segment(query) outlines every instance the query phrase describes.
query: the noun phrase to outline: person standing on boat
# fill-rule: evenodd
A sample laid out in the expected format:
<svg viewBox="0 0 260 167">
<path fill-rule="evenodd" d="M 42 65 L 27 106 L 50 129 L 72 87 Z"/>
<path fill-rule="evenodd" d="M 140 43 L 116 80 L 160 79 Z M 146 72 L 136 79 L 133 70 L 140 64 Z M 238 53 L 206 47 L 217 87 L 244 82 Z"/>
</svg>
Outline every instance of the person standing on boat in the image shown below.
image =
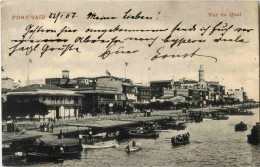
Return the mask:
<svg viewBox="0 0 260 167">
<path fill-rule="evenodd" d="M 53 123 L 50 128 L 51 133 L 53 133 L 54 127 Z"/>
<path fill-rule="evenodd" d="M 135 139 L 134 141 L 133 139 L 132 146 L 133 147 L 137 146 L 136 145 Z"/>
<path fill-rule="evenodd" d="M 79 142 L 81 145 L 83 137 L 81 133 L 79 133 Z"/>
<path fill-rule="evenodd" d="M 61 128 L 60 130 L 60 139 L 64 138 L 63 137 L 63 133 Z"/>
</svg>

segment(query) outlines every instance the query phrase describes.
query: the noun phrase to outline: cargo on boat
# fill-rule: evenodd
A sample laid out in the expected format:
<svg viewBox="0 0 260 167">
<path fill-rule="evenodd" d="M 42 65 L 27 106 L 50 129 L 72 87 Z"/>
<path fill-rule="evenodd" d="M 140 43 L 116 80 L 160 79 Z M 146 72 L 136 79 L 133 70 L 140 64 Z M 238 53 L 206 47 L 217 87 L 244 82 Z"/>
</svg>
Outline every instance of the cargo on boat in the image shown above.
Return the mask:
<svg viewBox="0 0 260 167">
<path fill-rule="evenodd" d="M 187 133 L 180 135 L 175 136 L 171 138 L 171 142 L 173 146 L 185 145 L 190 143 L 189 139 L 190 137 L 190 136 L 188 132 Z"/>
<path fill-rule="evenodd" d="M 241 121 L 239 124 L 235 125 L 235 131 L 246 131 L 247 129 L 247 124 L 246 124 Z"/>
</svg>

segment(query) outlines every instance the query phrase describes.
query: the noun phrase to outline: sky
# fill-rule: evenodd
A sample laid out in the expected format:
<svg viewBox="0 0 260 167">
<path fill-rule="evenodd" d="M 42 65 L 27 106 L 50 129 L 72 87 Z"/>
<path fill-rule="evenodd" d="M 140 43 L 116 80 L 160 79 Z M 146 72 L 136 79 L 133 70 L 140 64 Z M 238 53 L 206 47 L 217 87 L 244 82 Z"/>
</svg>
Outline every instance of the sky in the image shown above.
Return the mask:
<svg viewBox="0 0 260 167">
<path fill-rule="evenodd" d="M 158 80 L 169 79 L 178 80 L 182 78 L 198 80 L 198 72 L 200 65 L 204 65 L 205 75 L 205 80 L 210 81 L 217 81 L 229 88 L 235 89 L 243 87 L 251 99 L 259 100 L 259 41 L 258 16 L 257 14 L 258 6 L 257 2 L 144 2 L 62 2 L 8 2 L 2 3 L 2 39 L 1 62 L 4 69 L 1 76 L 13 78 L 16 83 L 19 79 L 25 85 L 28 75 L 28 59 L 33 60 L 29 65 L 29 75 L 31 80 L 50 78 L 61 77 L 61 71 L 65 69 L 70 71 L 70 78 L 81 77 L 92 77 L 104 75 L 107 69 L 113 76 L 121 77 L 125 77 L 125 67 L 126 69 L 126 77 L 131 79 L 137 83 L 141 82 L 146 83 L 151 80 Z M 124 47 L 123 50 L 138 50 L 137 54 L 113 54 L 103 60 L 98 56 L 106 51 L 106 44 L 74 43 L 75 47 L 79 47 L 80 53 L 72 51 L 60 56 L 60 51 L 47 52 L 40 58 L 40 54 L 43 44 L 42 42 L 37 50 L 26 56 L 25 51 L 18 51 L 9 57 L 10 50 L 16 43 L 10 40 L 20 40 L 26 31 L 26 27 L 31 24 L 35 26 L 42 26 L 46 29 L 54 29 L 60 31 L 65 25 L 71 29 L 77 29 L 77 33 L 63 33 L 58 38 L 65 38 L 69 40 L 66 44 L 72 44 L 77 37 L 87 37 L 89 34 L 95 40 L 102 33 L 86 33 L 85 30 L 89 28 L 96 29 L 109 29 L 114 28 L 119 25 L 124 29 L 167 29 L 167 31 L 159 32 L 120 32 L 112 33 L 106 32 L 101 39 L 110 39 L 116 36 L 120 39 L 124 39 L 129 37 L 142 38 L 158 38 L 151 47 L 148 46 L 149 42 L 131 41 L 126 41 L 122 44 L 116 44 L 115 48 Z M 227 39 L 234 39 L 240 35 L 248 43 L 234 42 L 213 42 L 213 39 L 220 37 L 222 32 L 215 32 L 209 36 L 210 31 L 207 31 L 202 37 L 200 28 L 210 26 L 210 30 L 219 22 L 227 23 L 228 27 L 232 25 L 234 26 L 223 36 Z M 188 29 L 193 27 L 196 23 L 196 31 L 184 31 L 172 33 L 172 39 L 200 39 L 207 41 L 203 43 L 183 44 L 170 48 L 170 43 L 164 43 L 162 40 L 169 36 L 173 28 L 181 22 L 180 27 Z M 191 58 L 170 58 L 151 60 L 160 47 L 164 47 L 162 52 L 166 54 L 180 54 L 191 53 L 200 47 L 199 54 L 204 55 L 213 56 L 217 58 L 217 63 L 214 59 L 195 56 Z M 57 13 L 59 12 L 77 12 L 77 17 L 73 19 L 59 19 L 54 24 L 54 20 L 49 18 L 50 13 Z M 57 38 L 56 33 L 35 33 L 31 39 L 36 40 Z M 95 13 L 99 16 L 111 16 L 118 18 L 114 20 L 101 20 L 87 19 L 87 16 L 90 12 Z M 126 12 L 132 9 L 129 14 L 136 16 L 139 12 L 143 12 L 140 15 L 152 17 L 152 19 L 122 19 Z M 42 20 L 28 19 L 11 19 L 15 16 L 37 16 L 43 14 L 46 18 Z M 249 32 L 235 32 L 235 28 L 254 29 Z M 51 46 L 56 47 L 60 47 L 61 43 L 47 43 Z M 208 13 L 218 14 L 218 17 L 210 17 Z M 24 47 L 34 45 L 28 42 L 23 44 Z M 230 13 L 235 13 L 240 16 L 231 17 Z M 227 14 L 227 16 L 221 16 L 221 12 Z M 127 68 L 124 62 L 128 63 Z M 26 40 L 29 37 L 27 33 Z"/>
</svg>

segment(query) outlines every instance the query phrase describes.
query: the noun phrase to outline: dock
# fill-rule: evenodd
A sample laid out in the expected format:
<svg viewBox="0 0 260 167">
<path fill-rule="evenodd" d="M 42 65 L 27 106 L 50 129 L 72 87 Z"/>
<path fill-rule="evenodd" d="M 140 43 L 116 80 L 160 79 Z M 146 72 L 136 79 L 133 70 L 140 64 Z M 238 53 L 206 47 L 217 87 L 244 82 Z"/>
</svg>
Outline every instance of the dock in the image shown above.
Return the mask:
<svg viewBox="0 0 260 167">
<path fill-rule="evenodd" d="M 21 141 L 33 139 L 37 139 L 42 137 L 42 135 L 27 134 L 15 133 L 2 133 L 2 144 L 6 144 L 8 143 Z"/>
</svg>

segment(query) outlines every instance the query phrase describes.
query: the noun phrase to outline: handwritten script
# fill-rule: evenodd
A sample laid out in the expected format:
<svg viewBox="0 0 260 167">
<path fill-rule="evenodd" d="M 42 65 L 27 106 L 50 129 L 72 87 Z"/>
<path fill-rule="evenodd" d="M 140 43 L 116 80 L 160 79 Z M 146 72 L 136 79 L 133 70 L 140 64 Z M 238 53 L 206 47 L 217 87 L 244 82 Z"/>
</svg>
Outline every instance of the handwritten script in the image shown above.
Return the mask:
<svg viewBox="0 0 260 167">
<path fill-rule="evenodd" d="M 85 15 L 79 15 L 76 11 L 68 12 L 54 12 L 41 16 L 42 20 L 38 22 L 33 22 L 23 27 L 23 32 L 18 32 L 17 39 L 10 39 L 12 44 L 9 48 L 9 56 L 22 55 L 39 55 L 40 57 L 52 55 L 57 55 L 62 56 L 66 54 L 87 54 L 86 47 L 96 48 L 96 56 L 103 60 L 107 59 L 112 56 L 122 56 L 141 55 L 145 54 L 151 61 L 162 59 L 189 58 L 199 57 L 208 59 L 217 62 L 219 55 L 209 55 L 203 52 L 207 46 L 222 44 L 245 45 L 250 42 L 248 34 L 255 30 L 249 27 L 241 27 L 229 23 L 225 21 L 218 21 L 212 24 L 204 25 L 196 22 L 192 23 L 174 19 L 174 22 L 169 24 L 158 24 L 162 26 L 145 26 L 148 25 L 160 23 L 160 16 L 163 11 L 156 11 L 153 15 L 141 11 L 137 11 L 133 9 L 129 9 L 115 16 L 112 15 L 106 16 L 104 14 L 91 11 L 86 12 Z M 75 23 L 72 27 L 70 22 L 78 20 L 85 23 L 84 27 Z M 102 27 L 94 26 L 96 21 L 96 25 L 106 25 Z M 49 23 L 47 27 L 45 21 Z M 91 22 L 91 26 L 87 23 Z M 62 22 L 66 24 L 60 24 Z"/>
</svg>

